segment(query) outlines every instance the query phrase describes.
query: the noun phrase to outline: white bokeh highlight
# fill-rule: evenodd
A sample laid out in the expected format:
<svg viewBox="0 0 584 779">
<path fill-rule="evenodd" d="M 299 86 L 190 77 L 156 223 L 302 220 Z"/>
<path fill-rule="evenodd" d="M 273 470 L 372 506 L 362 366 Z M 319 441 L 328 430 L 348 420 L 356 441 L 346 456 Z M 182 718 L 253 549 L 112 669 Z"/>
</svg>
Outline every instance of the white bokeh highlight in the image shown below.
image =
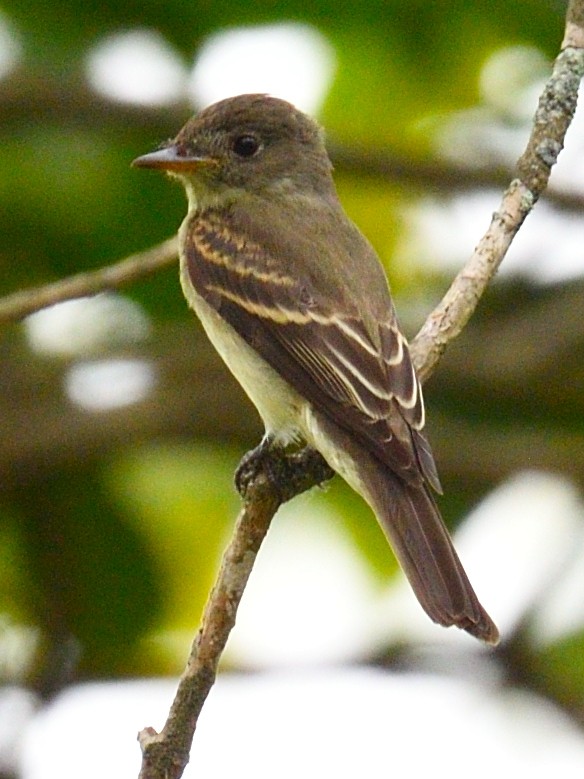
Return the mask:
<svg viewBox="0 0 584 779">
<path fill-rule="evenodd" d="M 381 670 L 344 668 L 316 672 L 300 671 L 241 676 L 223 675 L 210 694 L 196 731 L 191 760 L 183 776 L 214 778 L 254 775 L 254 779 L 310 779 L 390 776 L 400 772 L 412 777 L 437 776 L 464 779 L 470 774 L 485 778 L 498 771 L 504 776 L 527 776 L 538 779 L 559 775 L 578 775 L 584 762 L 584 736 L 564 714 L 535 695 L 482 683 L 443 678 L 431 674 L 393 673 Z M 120 779 L 139 774 L 140 752 L 135 733 L 149 724 L 160 730 L 175 690 L 175 681 L 88 684 L 67 690 L 40 715 L 25 734 L 20 776 L 24 779 L 73 779 L 81 775 L 86 779 Z"/>
<path fill-rule="evenodd" d="M 108 359 L 94 362 L 80 362 L 71 366 L 66 373 L 64 379 L 65 394 L 73 404 L 89 412 L 108 411 L 136 403 L 147 398 L 156 383 L 155 367 L 147 361 L 136 359 Z"/>
<path fill-rule="evenodd" d="M 552 65 L 538 49 L 524 46 L 513 46 L 494 52 L 485 63 L 479 77 L 481 104 L 452 114 L 445 120 L 437 118 L 433 141 L 438 155 L 465 168 L 504 167 L 510 169 L 509 178 L 528 141 L 538 100 L 545 82 L 550 75 Z M 499 207 L 502 195 L 500 190 L 470 189 L 450 197 L 428 197 L 403 211 L 404 233 L 399 241 L 395 259 L 404 267 L 425 266 L 433 272 L 455 272 L 469 258 L 479 238 L 487 229 L 493 212 Z M 533 217 L 528 219 L 516 237 L 498 273 L 502 275 L 524 277 L 543 284 L 559 283 L 580 277 L 584 271 L 584 225 L 577 209 L 557 208 L 544 194 Z M 584 196 L 584 101 L 580 99 L 565 145 L 552 172 L 548 190 Z"/>
<path fill-rule="evenodd" d="M 23 325 L 29 346 L 37 353 L 47 356 L 71 357 L 82 356 L 116 346 L 136 343 L 147 338 L 151 330 L 149 318 L 141 307 L 130 299 L 115 293 L 103 293 L 92 297 L 85 297 L 59 303 L 34 313 L 25 319 Z"/>
<path fill-rule="evenodd" d="M 227 659 L 238 666 L 257 667 L 275 667 L 350 661 L 369 652 L 376 643 L 376 603 L 380 593 L 364 560 L 356 554 L 352 540 L 341 532 L 337 518 L 326 506 L 318 492 L 313 492 L 281 507 L 256 564 L 238 613 L 237 624 L 227 648 Z"/>
<path fill-rule="evenodd" d="M 14 70 L 22 59 L 23 51 L 20 41 L 12 25 L 6 16 L 0 12 L 0 79 L 4 78 Z"/>
<path fill-rule="evenodd" d="M 94 89 L 108 98 L 127 103 L 152 106 L 172 104 L 184 98 L 188 74 L 180 58 L 174 50 L 159 33 L 145 29 L 113 34 L 100 41 L 88 54 L 86 65 L 87 78 Z"/>
<path fill-rule="evenodd" d="M 418 203 L 402 209 L 403 234 L 398 242 L 394 256 L 397 263 L 403 267 L 426 268 L 433 273 L 458 271 L 470 257 L 480 237 L 486 232 L 493 212 L 499 207 L 502 192 L 493 191 L 471 191 L 451 198 L 425 198 Z M 558 283 L 578 278 L 584 273 L 584 221 L 575 213 L 561 210 L 542 200 L 536 207 L 537 213 L 522 226 L 498 271 L 498 276 L 527 278 L 542 284 Z M 584 149 L 579 164 L 584 168 Z M 584 169 L 581 176 L 584 182 Z"/>
<path fill-rule="evenodd" d="M 247 93 L 265 93 L 288 100 L 301 109 L 311 114 L 316 114 L 326 95 L 335 71 L 335 57 L 333 48 L 317 30 L 305 24 L 293 23 L 224 30 L 209 37 L 200 48 L 192 74 L 189 90 L 193 101 L 198 107 L 204 107 L 226 97 Z"/>
<path fill-rule="evenodd" d="M 18 776 L 18 768 L 22 759 L 22 743 L 28 728 L 41 704 L 40 700 L 30 691 L 23 688 L 4 684 L 0 689 L 0 771 L 3 776 Z"/>
<path fill-rule="evenodd" d="M 437 153 L 444 158 L 473 167 L 485 168 L 491 165 L 514 165 L 528 138 L 540 93 L 550 73 L 550 65 L 543 53 L 533 47 L 523 46 L 512 46 L 497 50 L 486 60 L 479 75 L 480 104 L 451 114 L 444 120 L 440 119 L 433 141 Z"/>
<path fill-rule="evenodd" d="M 480 95 L 484 104 L 500 115 L 524 123 L 531 123 L 538 99 L 550 69 L 550 62 L 541 50 L 531 46 L 520 45 L 501 48 L 491 54 L 482 67 L 479 79 Z"/>
</svg>

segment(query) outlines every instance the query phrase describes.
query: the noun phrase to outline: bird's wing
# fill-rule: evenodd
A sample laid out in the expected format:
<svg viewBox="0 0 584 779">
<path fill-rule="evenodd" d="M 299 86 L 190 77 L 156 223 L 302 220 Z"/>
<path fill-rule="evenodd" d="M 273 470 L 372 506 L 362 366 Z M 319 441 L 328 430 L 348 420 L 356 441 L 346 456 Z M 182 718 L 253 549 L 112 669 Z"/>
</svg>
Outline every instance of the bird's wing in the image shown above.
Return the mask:
<svg viewBox="0 0 584 779">
<path fill-rule="evenodd" d="M 338 306 L 324 300 L 309 278 L 298 278 L 287 270 L 280 258 L 272 255 L 262 246 L 211 214 L 190 221 L 185 249 L 188 276 L 195 289 L 277 372 L 318 409 L 329 415 L 336 423 L 356 436 L 398 475 L 406 481 L 420 481 L 420 475 L 438 491 L 440 486 L 431 450 L 423 434 L 424 408 L 421 389 L 412 364 L 407 344 L 399 330 L 389 298 L 384 320 L 376 323 L 378 330 L 373 336 L 360 317 L 356 301 Z"/>
</svg>

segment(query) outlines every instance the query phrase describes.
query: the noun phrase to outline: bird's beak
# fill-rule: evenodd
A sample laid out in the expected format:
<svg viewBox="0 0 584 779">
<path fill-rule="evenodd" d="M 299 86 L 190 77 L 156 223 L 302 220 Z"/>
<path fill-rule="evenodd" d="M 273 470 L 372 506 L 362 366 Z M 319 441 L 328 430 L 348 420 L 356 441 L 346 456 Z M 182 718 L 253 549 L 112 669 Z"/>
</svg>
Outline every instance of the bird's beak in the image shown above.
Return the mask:
<svg viewBox="0 0 584 779">
<path fill-rule="evenodd" d="M 132 166 L 144 168 L 158 169 L 180 173 L 186 173 L 204 167 L 217 166 L 217 161 L 211 157 L 192 155 L 190 156 L 179 153 L 178 147 L 174 145 L 169 146 L 141 156 L 137 158 L 132 162 Z"/>
</svg>

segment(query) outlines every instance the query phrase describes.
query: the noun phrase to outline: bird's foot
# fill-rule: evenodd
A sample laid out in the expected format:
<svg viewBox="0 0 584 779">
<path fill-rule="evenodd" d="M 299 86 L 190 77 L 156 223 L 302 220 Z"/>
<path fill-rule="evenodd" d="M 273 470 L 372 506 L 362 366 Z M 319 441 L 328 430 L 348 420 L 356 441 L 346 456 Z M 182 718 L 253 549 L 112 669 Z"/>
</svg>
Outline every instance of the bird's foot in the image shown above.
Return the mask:
<svg viewBox="0 0 584 779">
<path fill-rule="evenodd" d="M 303 492 L 332 478 L 334 473 L 319 452 L 308 446 L 291 453 L 274 443 L 273 438 L 268 436 L 255 448 L 244 455 L 235 472 L 235 486 L 240 495 L 245 498 L 250 487 L 260 475 L 276 490 L 282 503 Z"/>
<path fill-rule="evenodd" d="M 234 478 L 236 489 L 243 498 L 251 484 L 261 474 L 265 474 L 268 480 L 272 481 L 278 468 L 278 464 L 285 455 L 283 449 L 275 445 L 272 437 L 266 435 L 258 446 L 244 454 L 236 469 Z"/>
</svg>

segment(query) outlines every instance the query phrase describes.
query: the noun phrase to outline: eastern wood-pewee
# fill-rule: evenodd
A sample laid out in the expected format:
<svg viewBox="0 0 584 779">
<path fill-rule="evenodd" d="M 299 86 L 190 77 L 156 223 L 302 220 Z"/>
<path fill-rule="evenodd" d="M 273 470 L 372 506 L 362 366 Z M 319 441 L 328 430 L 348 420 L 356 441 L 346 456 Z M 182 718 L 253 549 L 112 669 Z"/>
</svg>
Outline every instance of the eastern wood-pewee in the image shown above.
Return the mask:
<svg viewBox="0 0 584 779">
<path fill-rule="evenodd" d="M 424 610 L 437 624 L 457 626 L 491 644 L 498 643 L 498 630 L 477 599 L 443 523 L 431 491 L 441 489 L 431 449 L 424 435 L 424 402 L 405 339 L 399 329 L 385 274 L 372 247 L 344 213 L 337 196 L 322 133 L 315 122 L 285 101 L 262 95 L 243 95 L 214 104 L 190 120 L 171 143 L 134 161 L 138 167 L 162 169 L 181 180 L 187 191 L 189 210 L 179 232 L 181 283 L 188 302 L 200 318 L 210 340 L 255 405 L 266 427 L 265 442 L 277 447 L 301 440 L 314 448 L 373 508 Z"/>
</svg>

